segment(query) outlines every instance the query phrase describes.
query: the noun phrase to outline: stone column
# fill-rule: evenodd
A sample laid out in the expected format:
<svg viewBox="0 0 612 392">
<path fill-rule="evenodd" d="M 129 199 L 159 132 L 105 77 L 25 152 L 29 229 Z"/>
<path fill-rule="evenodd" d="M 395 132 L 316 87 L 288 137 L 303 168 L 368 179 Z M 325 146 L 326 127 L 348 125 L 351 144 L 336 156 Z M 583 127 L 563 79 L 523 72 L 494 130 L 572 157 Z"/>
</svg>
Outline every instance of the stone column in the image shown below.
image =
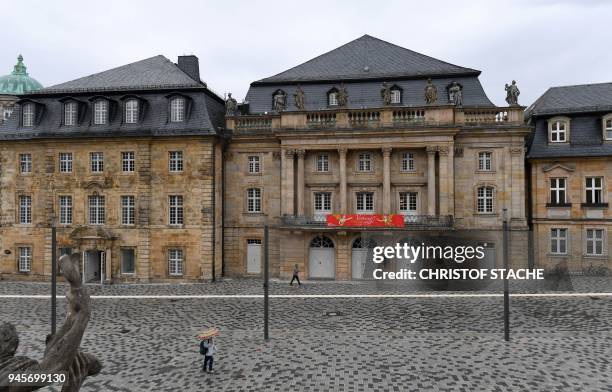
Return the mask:
<svg viewBox="0 0 612 392">
<path fill-rule="evenodd" d="M 295 215 L 294 204 L 294 156 L 295 152 L 292 150 L 284 150 L 285 160 L 285 166 L 284 170 L 285 176 L 285 183 L 282 187 L 282 193 L 284 201 L 285 201 L 284 206 L 285 207 L 283 213 L 286 215 Z"/>
<path fill-rule="evenodd" d="M 448 175 L 448 160 L 449 150 L 448 146 L 439 146 L 438 150 L 439 152 L 439 169 L 438 173 L 439 175 L 439 214 L 443 216 L 448 214 L 449 209 L 448 206 L 449 202 Z"/>
<path fill-rule="evenodd" d="M 525 193 L 525 173 L 524 156 L 525 150 L 523 146 L 514 146 L 510 148 L 511 160 L 511 199 L 510 218 L 525 221 L 525 203 L 524 199 Z"/>
<path fill-rule="evenodd" d="M 382 147 L 383 157 L 383 213 L 388 215 L 391 211 L 391 182 L 390 180 L 391 176 L 390 161 L 390 157 L 392 149 L 389 147 Z"/>
<path fill-rule="evenodd" d="M 428 189 L 428 215 L 432 216 L 436 216 L 436 195 L 435 172 L 435 159 L 437 147 L 433 146 L 426 147 L 428 158 L 428 173 L 427 177 Z"/>
<path fill-rule="evenodd" d="M 304 191 L 305 193 L 304 184 L 304 164 L 305 150 L 297 150 L 296 153 L 298 158 L 297 169 L 297 216 L 304 216 Z"/>
<path fill-rule="evenodd" d="M 340 184 L 340 213 L 345 214 L 347 213 L 347 183 L 346 162 L 347 148 L 338 148 L 339 158 L 339 162 Z"/>
</svg>

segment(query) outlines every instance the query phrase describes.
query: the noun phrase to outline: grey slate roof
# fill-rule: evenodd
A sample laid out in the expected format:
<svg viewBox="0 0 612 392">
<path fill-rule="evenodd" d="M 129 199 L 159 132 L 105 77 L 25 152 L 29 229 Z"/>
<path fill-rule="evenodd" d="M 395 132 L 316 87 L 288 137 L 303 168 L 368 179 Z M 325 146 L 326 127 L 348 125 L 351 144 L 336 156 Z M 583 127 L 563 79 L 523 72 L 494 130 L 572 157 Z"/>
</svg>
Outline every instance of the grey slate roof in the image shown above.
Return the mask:
<svg viewBox="0 0 612 392">
<path fill-rule="evenodd" d="M 554 87 L 548 90 L 527 110 L 527 114 L 535 127 L 527 156 L 529 159 L 546 158 L 594 157 L 612 156 L 612 142 L 603 140 L 603 130 L 602 117 L 607 114 L 612 113 L 612 83 Z M 548 143 L 548 120 L 556 116 L 570 117 L 569 143 L 563 144 Z"/>
<path fill-rule="evenodd" d="M 600 83 L 598 84 L 591 84 L 553 87 L 548 90 L 527 109 L 528 114 L 538 115 L 589 112 L 606 111 L 612 111 L 612 83 Z"/>
<path fill-rule="evenodd" d="M 359 38 L 297 66 L 273 76 L 258 81 L 253 84 L 259 84 L 292 82 L 348 80 L 357 79 L 388 78 L 461 75 L 479 75 L 480 71 L 451 64 L 401 47 L 365 34 Z"/>
<path fill-rule="evenodd" d="M 438 100 L 435 105 L 443 105 L 448 104 L 447 86 L 453 81 L 459 82 L 463 87 L 464 106 L 473 106 L 490 107 L 494 106 L 486 95 L 477 77 L 442 78 L 432 80 L 438 91 Z M 252 85 L 249 90 L 245 99 L 249 104 L 250 113 L 256 113 L 273 112 L 273 94 L 278 89 L 282 89 L 288 96 L 287 111 L 296 111 L 293 95 L 297 85 L 293 84 L 284 83 L 273 85 Z M 370 108 L 375 108 L 383 106 L 380 90 L 382 86 L 382 82 L 365 80 L 367 81 L 351 82 L 344 83 L 348 93 L 348 102 L 347 107 L 351 109 Z M 396 80 L 390 79 L 386 82 L 391 86 L 396 85 L 402 89 L 402 102 L 400 106 L 426 106 L 424 91 L 426 83 L 426 79 L 406 80 Z M 334 87 L 338 88 L 340 83 L 323 83 L 301 85 L 305 98 L 305 110 L 318 110 L 327 109 L 327 92 Z"/>
<path fill-rule="evenodd" d="M 69 92 L 95 92 L 119 90 L 140 90 L 162 88 L 177 88 L 202 87 L 206 85 L 198 81 L 194 80 L 163 55 L 153 57 L 91 75 L 38 90 L 34 95 Z"/>
</svg>

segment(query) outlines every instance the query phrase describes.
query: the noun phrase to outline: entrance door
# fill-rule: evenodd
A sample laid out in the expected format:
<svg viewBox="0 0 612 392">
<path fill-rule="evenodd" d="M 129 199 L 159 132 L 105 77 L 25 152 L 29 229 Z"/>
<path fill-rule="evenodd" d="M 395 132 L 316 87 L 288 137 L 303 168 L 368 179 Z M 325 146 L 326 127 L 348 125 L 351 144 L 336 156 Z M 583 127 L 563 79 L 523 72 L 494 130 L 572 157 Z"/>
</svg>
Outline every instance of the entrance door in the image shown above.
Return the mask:
<svg viewBox="0 0 612 392">
<path fill-rule="evenodd" d="M 102 283 L 103 276 L 102 271 L 102 262 L 103 252 L 95 250 L 91 250 L 83 252 L 83 283 Z"/>
<path fill-rule="evenodd" d="M 255 239 L 248 239 L 247 242 L 247 274 L 261 274 L 261 240 Z"/>
<path fill-rule="evenodd" d="M 318 236 L 311 241 L 309 251 L 309 274 L 310 278 L 331 279 L 335 278 L 335 257 L 334 244 L 328 237 Z"/>
<path fill-rule="evenodd" d="M 360 237 L 353 241 L 352 250 L 352 279 L 362 279 L 366 278 L 366 267 L 368 263 L 368 259 L 371 258 L 373 248 L 376 246 L 373 240 L 370 240 Z M 368 271 L 369 277 L 372 277 L 372 274 Z M 370 270 L 373 268 L 368 268 Z"/>
</svg>

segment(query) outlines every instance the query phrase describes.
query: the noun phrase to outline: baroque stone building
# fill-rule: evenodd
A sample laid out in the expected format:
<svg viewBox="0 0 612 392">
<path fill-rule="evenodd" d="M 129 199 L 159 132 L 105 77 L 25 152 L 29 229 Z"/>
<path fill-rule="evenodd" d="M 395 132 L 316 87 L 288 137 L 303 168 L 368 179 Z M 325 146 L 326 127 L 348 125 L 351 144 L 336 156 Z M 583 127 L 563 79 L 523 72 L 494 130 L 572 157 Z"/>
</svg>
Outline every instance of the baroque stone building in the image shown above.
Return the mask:
<svg viewBox="0 0 612 392">
<path fill-rule="evenodd" d="M 263 224 L 271 224 L 270 260 L 272 276 L 289 277 L 295 263 L 307 278 L 359 279 L 364 277 L 364 254 L 373 244 L 362 239 L 365 228 L 331 228 L 325 226 L 325 214 L 401 214 L 405 216 L 405 233 L 428 230 L 440 235 L 458 233 L 482 240 L 495 255 L 501 256 L 503 208 L 507 210 L 513 244 L 528 243 L 525 201 L 525 140 L 530 130 L 523 122 L 523 108 L 519 106 L 497 107 L 488 99 L 478 79 L 480 71 L 450 64 L 366 35 L 282 73 L 252 83 L 245 100 L 236 110 L 230 105 L 225 121 L 231 138 L 224 160 L 224 273 L 229 276 L 258 276 L 262 271 Z M 527 247 L 514 245 L 510 250 L 512 265 L 527 266 Z M 498 267 L 502 257 L 496 257 Z"/>
<path fill-rule="evenodd" d="M 161 55 L 19 96 L 13 113 L 0 129 L 0 274 L 9 279 L 48 279 L 51 269 L 51 225 L 57 225 L 58 254 L 81 252 L 84 282 L 128 281 L 200 281 L 221 274 L 221 253 L 217 251 L 221 237 L 221 209 L 216 207 L 215 200 L 221 200 L 214 181 L 221 168 L 221 147 L 216 134 L 223 125 L 223 101 L 200 80 L 198 61 L 196 56 L 180 56 L 176 65 Z"/>
<path fill-rule="evenodd" d="M 0 125 L 12 114 L 14 104 L 18 99 L 18 95 L 41 89 L 42 85 L 28 74 L 26 66 L 23 63 L 23 58 L 20 54 L 17 59 L 17 64 L 15 65 L 12 73 L 8 75 L 0 76 Z"/>
<path fill-rule="evenodd" d="M 612 175 L 612 83 L 556 87 L 550 88 L 527 111 L 529 121 L 535 128 L 528 155 L 531 179 L 531 189 L 529 202 L 534 233 L 534 248 L 537 264 L 548 269 L 558 265 L 573 271 L 578 271 L 592 267 L 611 267 L 610 261 L 612 237 L 612 214 L 609 209 Z"/>
</svg>

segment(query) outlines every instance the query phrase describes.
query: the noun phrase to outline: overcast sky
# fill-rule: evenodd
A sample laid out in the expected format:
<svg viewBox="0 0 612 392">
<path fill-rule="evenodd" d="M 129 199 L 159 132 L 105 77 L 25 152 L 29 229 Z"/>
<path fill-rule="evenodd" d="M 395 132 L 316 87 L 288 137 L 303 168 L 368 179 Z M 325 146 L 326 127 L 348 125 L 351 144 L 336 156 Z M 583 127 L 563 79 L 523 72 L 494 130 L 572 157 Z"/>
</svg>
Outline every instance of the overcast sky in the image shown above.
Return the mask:
<svg viewBox="0 0 612 392">
<path fill-rule="evenodd" d="M 286 1 L 117 1 L 93 1 L 13 1 L 6 5 L 1 30 L 3 36 L 0 74 L 10 73 L 19 53 L 23 54 L 29 73 L 46 87 L 159 54 L 176 62 L 179 54 L 194 54 L 199 57 L 202 79 L 219 94 L 231 92 L 240 100 L 244 97 L 250 82 L 278 73 L 361 36 L 367 34 L 448 62 L 483 71 L 480 79 L 489 97 L 498 105 L 505 104 L 504 84 L 515 78 L 522 93 L 518 102 L 528 106 L 550 86 L 612 81 L 612 18 L 612 1 L 603 0 L 433 1 Z"/>
</svg>

